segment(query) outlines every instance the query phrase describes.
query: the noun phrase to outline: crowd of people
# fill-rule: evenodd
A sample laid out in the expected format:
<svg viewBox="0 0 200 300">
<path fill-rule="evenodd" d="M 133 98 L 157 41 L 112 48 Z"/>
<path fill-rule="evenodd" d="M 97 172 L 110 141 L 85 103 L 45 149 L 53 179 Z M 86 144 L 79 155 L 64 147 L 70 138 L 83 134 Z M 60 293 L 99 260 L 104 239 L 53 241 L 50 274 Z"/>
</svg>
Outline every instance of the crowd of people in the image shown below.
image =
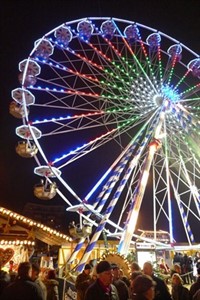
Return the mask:
<svg viewBox="0 0 200 300">
<path fill-rule="evenodd" d="M 86 264 L 83 272 L 77 275 L 75 282 L 75 286 L 77 293 L 77 300 L 169 300 L 200 300 L 200 257 L 198 254 L 195 264 L 196 272 L 196 276 L 192 275 L 190 269 L 186 269 L 186 255 L 175 254 L 173 262 L 173 267 L 171 268 L 166 264 L 163 258 L 160 259 L 159 267 L 160 273 L 156 272 L 151 262 L 145 262 L 141 269 L 137 262 L 131 263 L 131 273 L 129 277 L 125 275 L 120 265 L 112 264 L 106 260 L 102 260 L 95 266 L 91 264 Z M 41 270 L 38 264 L 27 262 L 23 262 L 19 264 L 17 273 L 13 272 L 11 267 L 8 273 L 0 269 L 0 300 L 63 300 L 59 298 L 59 282 L 56 276 L 56 270 L 47 268 Z M 163 278 L 160 274 L 166 275 Z"/>
<path fill-rule="evenodd" d="M 85 267 L 82 273 L 77 276 L 75 285 L 77 290 L 77 300 L 153 300 L 200 300 L 200 267 L 197 267 L 197 276 L 193 277 L 191 283 L 190 287 L 186 286 L 181 273 L 181 266 L 176 262 L 171 270 L 168 266 L 163 267 L 169 276 L 164 279 L 154 272 L 153 266 L 151 262 L 145 262 L 141 270 L 137 262 L 132 263 L 131 270 L 131 275 L 129 278 L 125 276 L 119 266 L 115 264 L 111 264 L 105 260 L 99 262 L 96 267 L 95 272 L 93 273 L 93 267 L 88 264 Z M 175 268 L 179 265 L 179 270 Z M 165 265 L 163 260 L 160 261 Z M 95 277 L 91 274 L 95 274 Z M 168 282 L 167 279 L 171 279 Z"/>
<path fill-rule="evenodd" d="M 55 270 L 51 269 L 47 269 L 41 272 L 39 265 L 33 263 L 27 262 L 23 262 L 19 264 L 17 273 L 0 270 L 0 300 L 20 300 L 24 299 L 29 300 L 59 300 L 58 282 L 56 279 L 56 274 Z"/>
</svg>

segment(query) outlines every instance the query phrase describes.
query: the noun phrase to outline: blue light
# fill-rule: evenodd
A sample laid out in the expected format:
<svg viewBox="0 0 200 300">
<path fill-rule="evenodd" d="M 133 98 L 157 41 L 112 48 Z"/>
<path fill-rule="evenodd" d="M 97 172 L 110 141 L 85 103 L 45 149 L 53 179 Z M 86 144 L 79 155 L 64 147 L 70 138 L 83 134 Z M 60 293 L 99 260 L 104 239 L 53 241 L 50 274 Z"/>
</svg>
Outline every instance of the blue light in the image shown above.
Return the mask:
<svg viewBox="0 0 200 300">
<path fill-rule="evenodd" d="M 161 91 L 163 96 L 167 99 L 173 102 L 178 102 L 180 100 L 180 96 L 178 92 L 171 87 L 167 85 L 166 86 L 162 86 Z"/>
</svg>

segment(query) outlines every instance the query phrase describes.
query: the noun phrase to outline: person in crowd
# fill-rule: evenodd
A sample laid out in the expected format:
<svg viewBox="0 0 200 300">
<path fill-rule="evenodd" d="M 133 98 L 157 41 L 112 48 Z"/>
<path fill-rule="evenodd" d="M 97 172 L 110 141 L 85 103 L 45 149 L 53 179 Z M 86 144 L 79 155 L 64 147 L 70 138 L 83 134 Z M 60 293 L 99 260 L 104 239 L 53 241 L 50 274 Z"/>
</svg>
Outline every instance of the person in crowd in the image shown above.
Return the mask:
<svg viewBox="0 0 200 300">
<path fill-rule="evenodd" d="M 30 263 L 28 262 L 23 262 L 19 264 L 17 277 L 15 281 L 11 283 L 6 287 L 4 289 L 1 296 L 0 297 L 1 300 L 19 300 L 23 299 L 34 300 L 43 300 L 41 291 L 37 284 L 32 281 L 31 277 L 32 267 Z"/>
<path fill-rule="evenodd" d="M 181 276 L 182 273 L 180 264 L 176 263 L 175 263 L 172 268 L 171 271 L 171 278 L 175 272 L 176 273 L 177 273 Z"/>
<path fill-rule="evenodd" d="M 171 290 L 172 295 L 172 299 L 175 300 L 189 300 L 189 290 L 185 287 L 183 285 L 183 280 L 179 274 L 178 273 L 174 273 L 172 277 L 172 292 Z"/>
<path fill-rule="evenodd" d="M 194 282 L 191 286 L 189 291 L 190 299 L 191 300 L 192 300 L 194 295 L 200 288 L 200 268 L 198 268 L 197 271 L 197 277 L 198 275 L 196 282 Z"/>
<path fill-rule="evenodd" d="M 156 284 L 152 279 L 150 276 L 142 274 L 137 276 L 134 281 L 134 291 L 132 299 L 135 300 L 153 300 L 155 296 L 155 288 Z"/>
<path fill-rule="evenodd" d="M 162 275 L 164 280 L 166 283 L 167 285 L 171 276 L 171 271 L 169 267 L 165 261 L 164 258 L 161 258 L 158 266 L 161 274 L 164 274 Z"/>
<path fill-rule="evenodd" d="M 168 265 L 166 263 L 164 259 L 165 258 L 161 258 L 160 260 L 159 267 L 161 271 L 161 273 L 165 274 L 166 275 L 170 274 L 170 269 Z"/>
<path fill-rule="evenodd" d="M 108 261 L 104 260 L 102 260 L 97 264 L 96 268 L 96 272 L 98 277 L 94 283 L 90 285 L 86 291 L 84 300 L 119 300 L 118 292 L 117 291 L 116 287 L 112 284 L 113 278 L 112 269 L 111 265 Z"/>
<path fill-rule="evenodd" d="M 113 284 L 116 288 L 118 293 L 119 299 L 120 300 L 128 300 L 129 298 L 129 290 L 126 284 L 123 280 L 120 279 L 120 269 L 118 265 L 116 264 L 112 264 L 113 276 L 113 280 L 112 282 Z"/>
<path fill-rule="evenodd" d="M 5 287 L 9 285 L 8 284 L 10 283 L 10 276 L 6 271 L 0 270 L 0 295 L 1 295 Z"/>
<path fill-rule="evenodd" d="M 184 282 L 184 284 L 191 284 L 193 279 L 192 276 L 193 272 L 193 268 L 192 264 L 193 264 L 191 257 L 189 257 L 186 253 L 183 255 L 181 269 L 182 267 L 182 278 Z"/>
<path fill-rule="evenodd" d="M 47 291 L 47 300 L 59 300 L 59 291 L 58 289 L 59 283 L 56 279 L 56 273 L 54 269 L 50 269 L 47 273 L 45 278 L 43 282 L 45 284 Z"/>
<path fill-rule="evenodd" d="M 156 276 L 153 272 L 153 267 L 151 263 L 152 262 L 145 262 L 143 266 L 143 273 L 146 275 L 151 276 L 152 280 L 156 282 L 155 291 L 155 300 L 170 300 L 172 299 L 167 286 L 165 282 L 160 278 Z"/>
<path fill-rule="evenodd" d="M 131 274 L 130 281 L 129 294 L 129 298 L 132 299 L 133 299 L 134 292 L 134 288 L 135 278 L 136 280 L 137 276 L 142 275 L 142 272 L 140 271 L 135 271 Z"/>
<path fill-rule="evenodd" d="M 92 266 L 90 264 L 86 264 L 82 273 L 79 274 L 76 279 L 75 286 L 77 290 L 77 300 L 84 300 L 84 298 L 86 290 L 92 282 L 92 279 L 90 274 L 92 269 Z"/>
<path fill-rule="evenodd" d="M 45 285 L 39 277 L 40 272 L 40 268 L 38 264 L 34 263 L 32 265 L 32 271 L 31 278 L 33 281 L 34 282 L 38 285 L 41 290 L 42 296 L 43 296 L 43 300 L 46 300 L 47 296 L 47 289 Z"/>
<path fill-rule="evenodd" d="M 130 287 L 130 283 L 129 279 L 124 273 L 122 269 L 119 270 L 120 274 L 120 279 L 124 281 L 128 288 Z"/>
<path fill-rule="evenodd" d="M 131 267 L 131 273 L 133 273 L 135 271 L 141 271 L 141 269 L 138 263 L 136 262 L 132 262 Z"/>
<path fill-rule="evenodd" d="M 187 263 L 188 277 L 188 283 L 191 284 L 194 282 L 194 278 L 193 273 L 194 273 L 193 266 L 193 261 L 192 256 L 189 256 L 188 259 Z"/>
<path fill-rule="evenodd" d="M 177 263 L 181 266 L 182 265 L 183 257 L 182 253 L 178 253 L 176 251 L 173 259 L 173 264 L 176 264 Z"/>
</svg>

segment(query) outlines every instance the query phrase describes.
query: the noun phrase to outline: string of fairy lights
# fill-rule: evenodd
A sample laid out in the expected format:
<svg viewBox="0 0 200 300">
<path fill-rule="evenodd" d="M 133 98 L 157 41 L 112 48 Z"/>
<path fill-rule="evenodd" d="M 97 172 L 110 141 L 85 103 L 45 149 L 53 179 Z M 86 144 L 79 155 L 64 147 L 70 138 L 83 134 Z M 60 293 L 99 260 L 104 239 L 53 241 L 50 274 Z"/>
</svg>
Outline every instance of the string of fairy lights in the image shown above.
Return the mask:
<svg viewBox="0 0 200 300">
<path fill-rule="evenodd" d="M 45 232 L 50 234 L 51 235 L 59 238 L 66 242 L 70 242 L 71 240 L 72 239 L 68 236 L 64 234 L 59 232 L 56 230 L 49 227 L 45 225 L 40 223 L 21 215 L 9 210 L 2 207 L 0 207 L 0 214 L 7 217 L 25 224 L 26 225 L 30 226 L 32 229 L 32 227 L 40 229 Z M 24 244 L 31 245 L 35 243 L 36 242 L 28 240 L 18 241 L 19 240 L 13 241 L 7 241 L 2 239 L 0 242 L 2 244 L 19 244 L 23 243 Z"/>
</svg>

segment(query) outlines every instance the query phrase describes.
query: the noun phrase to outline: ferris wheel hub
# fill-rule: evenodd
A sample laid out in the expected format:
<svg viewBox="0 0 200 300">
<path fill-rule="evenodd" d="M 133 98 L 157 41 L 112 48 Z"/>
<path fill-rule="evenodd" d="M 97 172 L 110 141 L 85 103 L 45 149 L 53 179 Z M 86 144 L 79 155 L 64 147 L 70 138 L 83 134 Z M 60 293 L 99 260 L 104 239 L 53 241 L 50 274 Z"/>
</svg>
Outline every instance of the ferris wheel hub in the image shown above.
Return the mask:
<svg viewBox="0 0 200 300">
<path fill-rule="evenodd" d="M 164 98 L 162 95 L 158 94 L 156 94 L 155 96 L 154 94 L 153 100 L 157 106 L 161 106 L 163 104 Z"/>
</svg>

